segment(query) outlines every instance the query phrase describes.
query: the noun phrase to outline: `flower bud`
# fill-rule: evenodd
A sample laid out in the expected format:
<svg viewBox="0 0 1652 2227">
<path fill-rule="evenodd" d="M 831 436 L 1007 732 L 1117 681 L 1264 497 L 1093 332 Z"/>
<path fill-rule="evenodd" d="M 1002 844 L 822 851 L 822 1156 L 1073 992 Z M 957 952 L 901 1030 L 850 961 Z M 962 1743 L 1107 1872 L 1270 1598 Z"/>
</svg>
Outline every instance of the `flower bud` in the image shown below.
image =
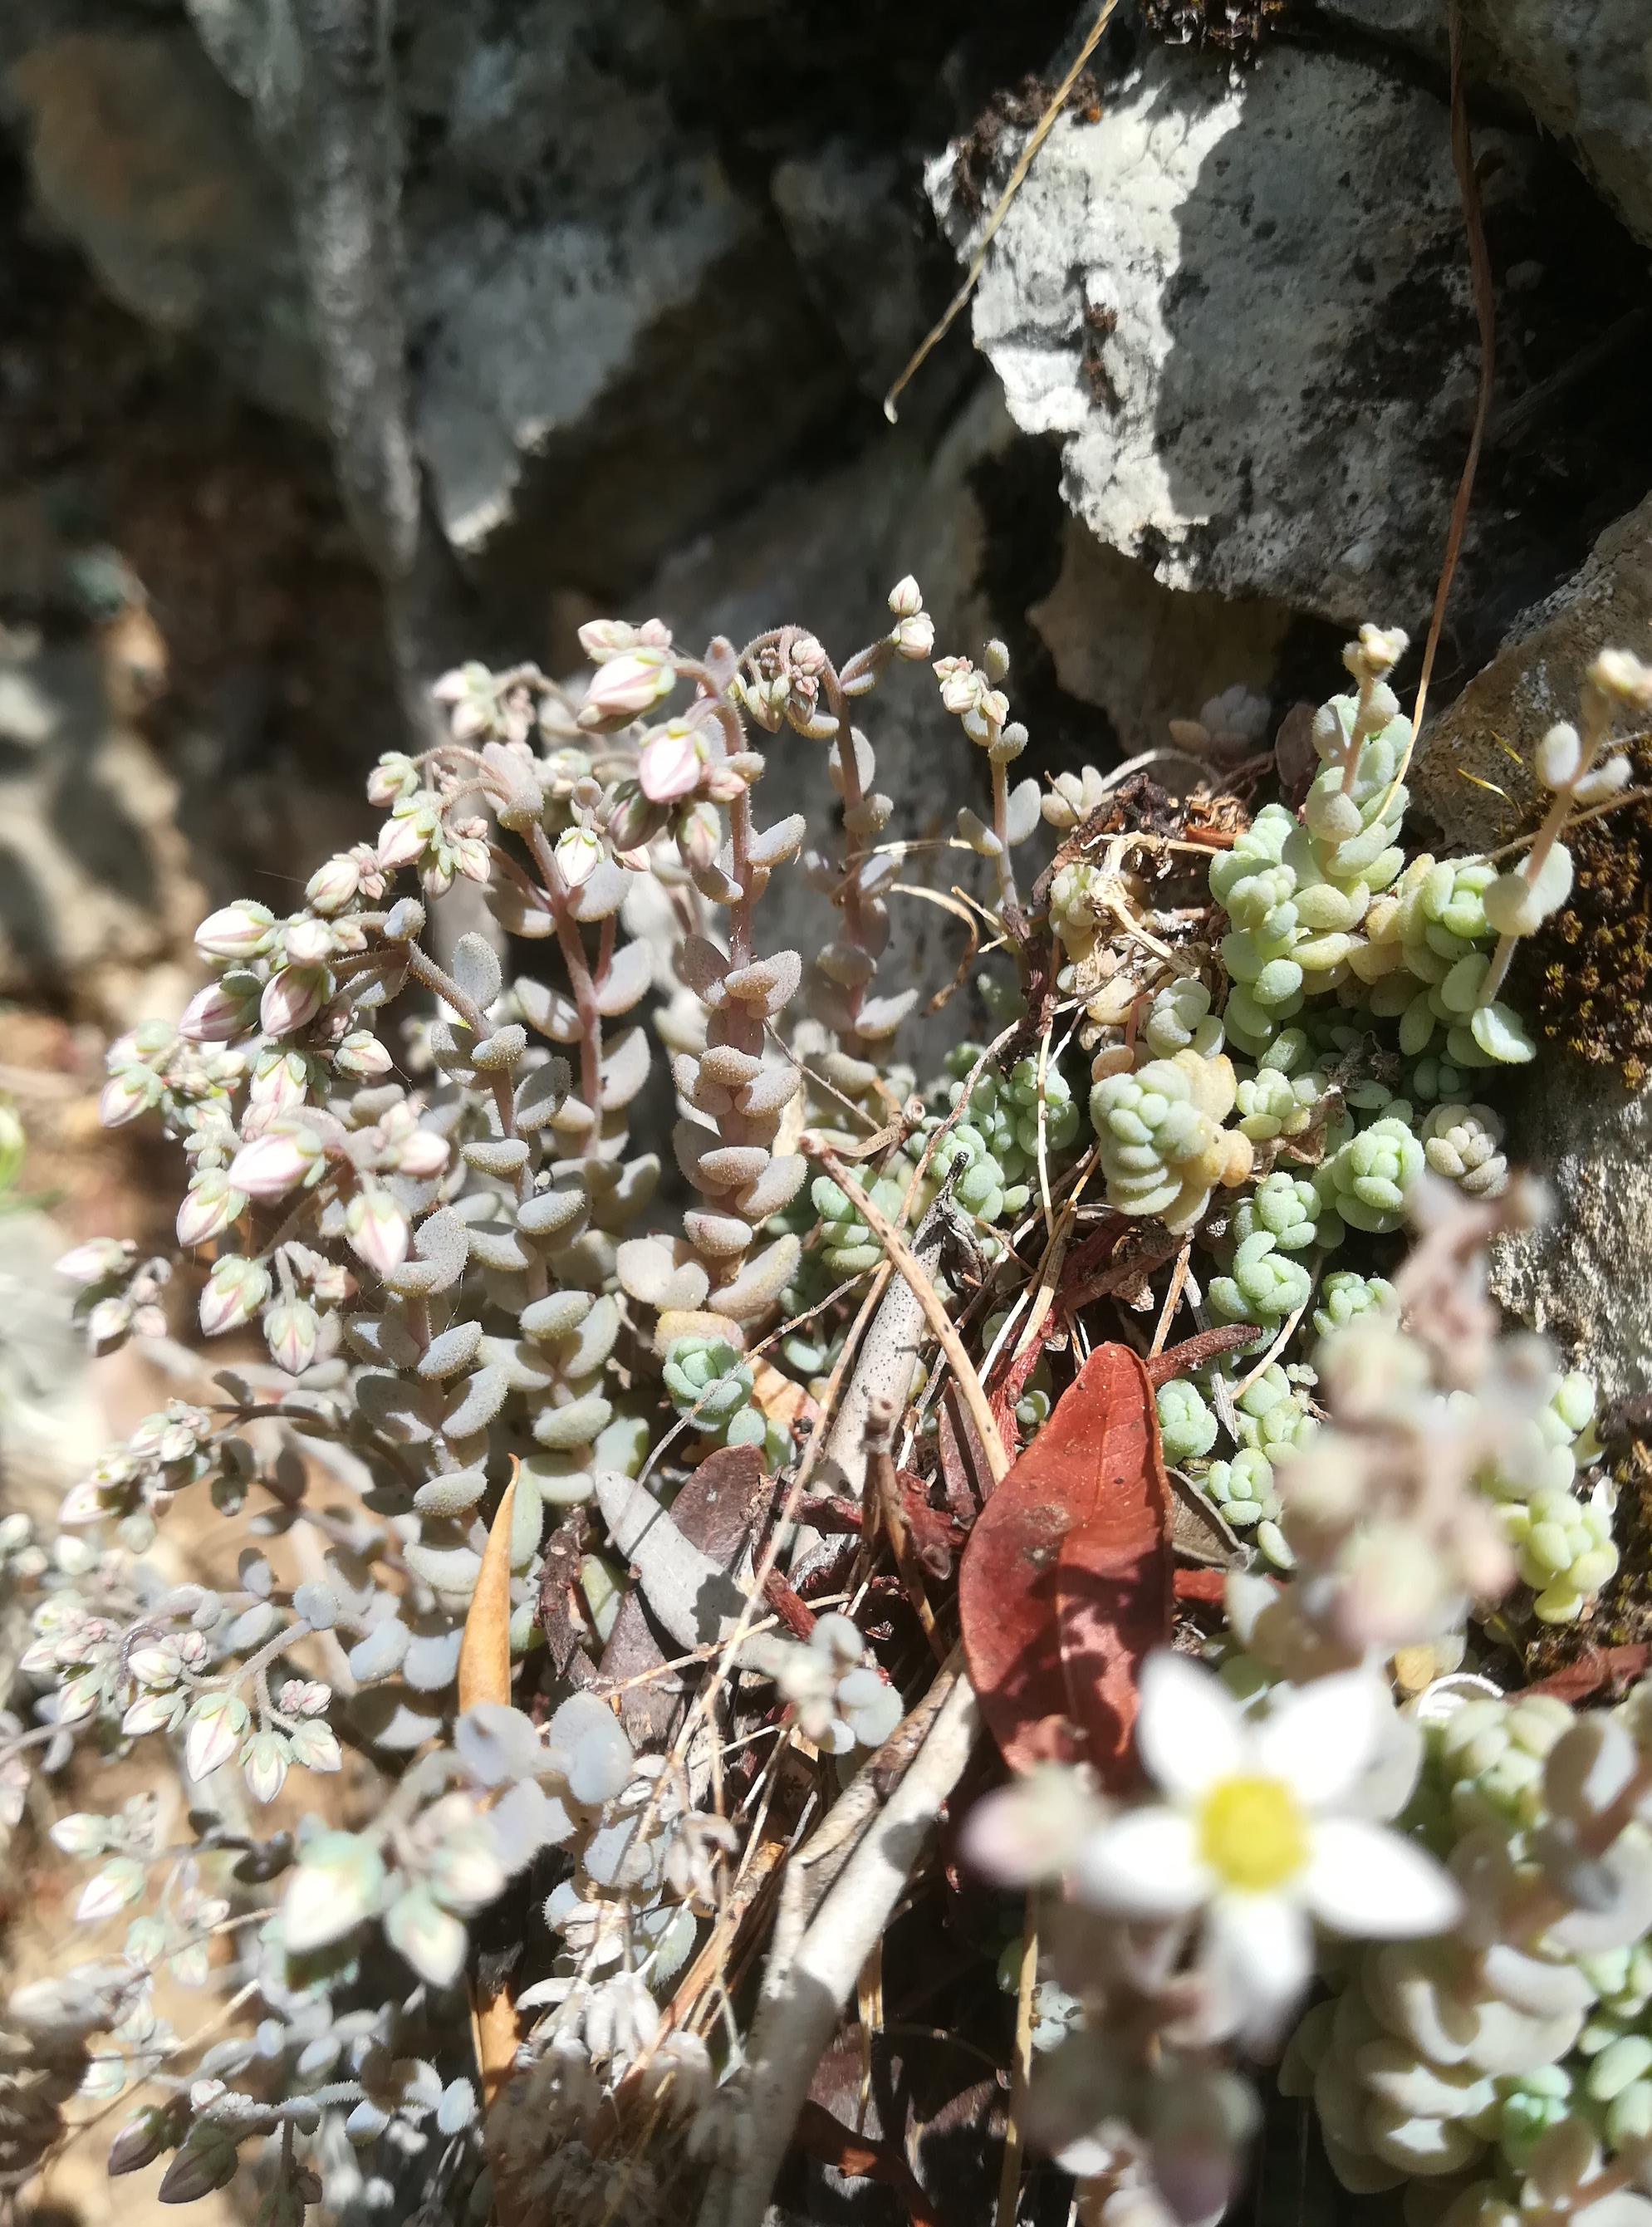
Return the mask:
<svg viewBox="0 0 1652 2227">
<path fill-rule="evenodd" d="M 286 1745 L 279 1734 L 269 1732 L 257 1733 L 242 1745 L 239 1759 L 249 1792 L 259 1803 L 268 1803 L 279 1793 L 288 1771 Z"/>
<path fill-rule="evenodd" d="M 360 1258 L 382 1275 L 399 1267 L 406 1256 L 411 1230 L 406 1215 L 386 1191 L 375 1188 L 352 1197 L 346 1209 L 345 1220 L 348 1242 Z"/>
<path fill-rule="evenodd" d="M 651 733 L 643 744 L 639 759 L 639 782 L 643 796 L 656 803 L 671 803 L 692 794 L 700 782 L 705 763 L 699 733 L 686 721 L 675 718 Z"/>
<path fill-rule="evenodd" d="M 305 901 L 317 914 L 328 915 L 340 911 L 355 897 L 360 888 L 360 871 L 357 861 L 348 853 L 337 854 L 315 872 L 306 885 Z"/>
<path fill-rule="evenodd" d="M 259 1054 L 249 1088 L 249 1102 L 272 1114 L 292 1112 L 307 1101 L 309 1091 L 309 1066 L 303 1054 L 295 1051 L 267 1050 Z"/>
<path fill-rule="evenodd" d="M 908 573 L 896 584 L 888 597 L 888 608 L 897 619 L 905 620 L 913 618 L 922 612 L 923 607 L 922 591 L 915 577 Z"/>
<path fill-rule="evenodd" d="M 280 1299 L 266 1311 L 264 1319 L 265 1342 L 272 1360 L 289 1375 L 298 1375 L 311 1364 L 316 1356 L 320 1330 L 320 1318 L 316 1308 L 305 1300 Z"/>
<path fill-rule="evenodd" d="M 581 625 L 577 630 L 578 640 L 585 654 L 594 664 L 600 665 L 623 651 L 632 649 L 639 641 L 638 630 L 628 622 L 610 620 L 594 620 Z"/>
<path fill-rule="evenodd" d="M 249 1713 L 246 1703 L 232 1693 L 210 1693 L 195 1704 L 190 1712 L 185 1745 L 185 1765 L 190 1777 L 199 1781 L 229 1760 L 234 1754 L 248 1724 Z"/>
<path fill-rule="evenodd" d="M 251 1197 L 264 1203 L 277 1201 L 304 1179 L 322 1158 L 322 1145 L 310 1132 L 299 1128 L 284 1128 L 260 1135 L 238 1151 L 229 1170 L 230 1184 Z"/>
<path fill-rule="evenodd" d="M 893 631 L 892 638 L 897 653 L 903 658 L 915 661 L 927 661 L 933 654 L 935 635 L 934 620 L 927 612 L 920 612 L 911 616 L 903 618 Z"/>
<path fill-rule="evenodd" d="M 354 1081 L 376 1081 L 391 1073 L 394 1062 L 389 1051 L 370 1031 L 355 1031 L 345 1037 L 333 1053 L 333 1062 L 338 1072 Z"/>
<path fill-rule="evenodd" d="M 335 946 L 334 930 L 322 919 L 301 916 L 287 923 L 282 933 L 282 944 L 284 958 L 290 965 L 309 967 L 319 965 L 329 956 Z"/>
<path fill-rule="evenodd" d="M 982 666 L 989 683 L 995 688 L 1007 675 L 1010 667 L 1010 654 L 1005 644 L 995 638 L 985 644 L 982 657 Z"/>
<path fill-rule="evenodd" d="M 1640 711 L 1652 711 L 1652 665 L 1645 664 L 1627 651 L 1610 648 L 1600 652 L 1589 668 L 1587 679 L 1599 691 L 1626 706 Z"/>
<path fill-rule="evenodd" d="M 99 1094 L 99 1112 L 101 1126 L 111 1128 L 125 1124 L 141 1114 L 158 1101 L 162 1091 L 159 1081 L 148 1069 L 134 1066 L 124 1069 L 106 1081 Z"/>
<path fill-rule="evenodd" d="M 603 858 L 603 847 L 599 839 L 582 826 L 567 829 L 558 840 L 555 849 L 557 865 L 567 886 L 571 890 L 582 886 Z"/>
<path fill-rule="evenodd" d="M 190 999 L 178 1022 L 178 1033 L 192 1043 L 226 1043 L 249 1031 L 255 1024 L 257 1010 L 250 997 L 238 993 L 238 977 L 207 986 Z"/>
<path fill-rule="evenodd" d="M 104 1280 L 124 1269 L 136 1258 L 136 1246 L 130 1241 L 98 1238 L 86 1242 L 61 1254 L 54 1264 L 54 1271 L 82 1288 Z"/>
<path fill-rule="evenodd" d="M 668 648 L 646 646 L 618 652 L 599 663 L 577 718 L 580 728 L 589 730 L 606 724 L 622 724 L 646 711 L 673 692 L 678 676 Z"/>
<path fill-rule="evenodd" d="M 367 784 L 367 794 L 369 801 L 381 807 L 389 806 L 417 788 L 418 782 L 418 769 L 409 756 L 400 751 L 382 754 Z"/>
<path fill-rule="evenodd" d="M 232 1185 L 225 1171 L 206 1168 L 194 1174 L 176 1217 L 176 1233 L 180 1244 L 188 1249 L 204 1244 L 219 1236 L 234 1222 L 246 1209 L 247 1196 Z"/>
<path fill-rule="evenodd" d="M 241 899 L 209 915 L 196 929 L 195 941 L 203 956 L 245 960 L 258 955 L 269 948 L 273 934 L 274 916 L 270 909 L 252 900 Z"/>
<path fill-rule="evenodd" d="M 128 1300 L 112 1297 L 97 1301 L 88 1314 L 86 1326 L 89 1343 L 94 1355 L 99 1355 L 124 1340 L 135 1324 L 133 1311 Z"/>
<path fill-rule="evenodd" d="M 642 852 L 664 829 L 668 816 L 663 807 L 650 801 L 637 782 L 626 782 L 616 784 L 607 823 L 607 834 L 617 855 Z"/>
<path fill-rule="evenodd" d="M 266 1034 L 279 1036 L 295 1032 L 314 1019 L 332 993 L 332 978 L 324 967 L 284 967 L 266 983 L 259 1005 L 259 1024 Z"/>
<path fill-rule="evenodd" d="M 109 2150 L 106 2170 L 111 2178 L 145 2167 L 176 2141 L 182 2129 L 175 2123 L 175 2115 L 162 2108 L 150 2107 L 140 2110 L 117 2134 Z"/>
<path fill-rule="evenodd" d="M 261 1262 L 246 1256 L 233 1255 L 214 1262 L 201 1298 L 199 1311 L 201 1331 L 208 1337 L 221 1335 L 250 1321 L 268 1296 L 271 1286 L 269 1273 Z"/>
<path fill-rule="evenodd" d="M 707 867 L 715 863 L 723 841 L 721 824 L 715 811 L 706 805 L 692 805 L 678 812 L 672 832 L 686 863 L 692 867 Z"/>
<path fill-rule="evenodd" d="M 422 860 L 434 830 L 434 817 L 426 808 L 391 818 L 381 828 L 374 851 L 378 864 L 387 871 Z"/>
</svg>

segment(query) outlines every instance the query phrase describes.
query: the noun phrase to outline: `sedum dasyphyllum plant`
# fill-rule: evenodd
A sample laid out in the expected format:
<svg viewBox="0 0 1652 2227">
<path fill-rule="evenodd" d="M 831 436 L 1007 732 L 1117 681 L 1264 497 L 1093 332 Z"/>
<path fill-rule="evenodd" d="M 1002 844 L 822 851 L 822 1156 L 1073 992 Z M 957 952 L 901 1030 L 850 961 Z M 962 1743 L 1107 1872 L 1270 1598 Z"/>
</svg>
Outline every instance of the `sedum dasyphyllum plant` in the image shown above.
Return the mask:
<svg viewBox="0 0 1652 2227">
<path fill-rule="evenodd" d="M 993 1033 L 922 1078 L 898 1059 L 916 999 L 890 935 L 920 845 L 895 841 L 860 707 L 898 660 L 928 661 L 934 629 L 909 579 L 883 636 L 839 665 L 798 627 L 687 655 L 659 622 L 588 626 L 584 687 L 467 666 L 439 684 L 449 739 L 374 769 L 380 839 L 322 864 L 291 915 L 243 899 L 201 923 L 208 981 L 182 1014 L 111 1048 L 105 1120 L 156 1120 L 188 1163 L 172 1254 L 99 1240 L 65 1257 L 92 1350 L 163 1337 L 182 1292 L 231 1365 L 189 1382 L 68 1494 L 54 1533 L 0 1525 L 0 1580 L 33 1620 L 0 1776 L 14 1828 L 33 1768 L 79 1790 L 51 1833 L 86 1869 L 74 1912 L 97 1950 L 10 2004 L 0 2170 L 22 2181 L 89 2111 L 122 2103 L 110 2171 L 163 2167 L 161 2197 L 187 2203 L 247 2172 L 262 2219 L 758 2223 L 845 2000 L 872 2069 L 892 1988 L 1010 2063 L 1013 2128 L 1077 2179 L 1082 2218 L 1142 2227 L 1221 2214 L 1260 2107 L 1242 2059 L 1279 2051 L 1349 2187 L 1403 2186 L 1457 2226 L 1652 2221 L 1652 1724 L 1639 1689 L 1616 1714 L 1515 1693 L 1546 1637 L 1585 1624 L 1617 1560 L 1589 1382 L 1501 1325 L 1483 1289 L 1484 1244 L 1540 1207 L 1505 1165 L 1499 1095 L 1535 1046 L 1502 994 L 1511 948 L 1566 897 L 1566 820 L 1621 787 L 1618 714 L 1652 707 L 1648 669 L 1608 652 L 1539 758 L 1553 807 L 1515 861 L 1408 856 L 1402 837 L 1411 735 L 1388 680 L 1405 638 L 1368 627 L 1347 654 L 1355 692 L 1323 707 L 1300 801 L 1254 744 L 1266 707 L 1224 698 L 1176 734 L 1205 767 L 1180 799 L 1127 772 L 1020 782 L 1002 645 L 934 670 L 986 775 L 950 846 L 987 862 L 980 911 L 1010 960 L 980 982 Z M 979 1744 L 951 1579 L 981 1504 L 1094 1343 L 1164 1356 L 1181 1309 L 1199 1337 L 1158 1371 L 1158 1429 L 1201 1567 L 1135 1675 L 1147 1797 L 1068 1752 L 995 1792 L 968 1790 L 962 1873 L 923 1854 Z M 762 741 L 825 750 L 842 824 L 832 835 L 762 812 Z M 180 1495 L 208 1501 L 249 1541 L 219 1582 L 179 1579 L 166 1521 Z M 813 2108 L 878 2175 L 930 2202 L 922 2128 L 903 2151 L 817 2084 Z M 778 872 L 801 871 L 837 916 L 818 954 L 768 948 L 760 903 Z M 1027 1886 L 1015 2045 L 979 1996 Z M 149 1754 L 161 1790 L 99 1806 L 100 1762 Z M 428 909 L 468 881 L 495 928 L 441 940 Z M 676 1101 L 668 1134 L 641 1129 L 659 1042 Z M 1030 879 L 1012 858 L 1047 823 L 1056 856 Z M 216 1990 L 222 2007 L 178 2026 L 177 1988 Z"/>
</svg>

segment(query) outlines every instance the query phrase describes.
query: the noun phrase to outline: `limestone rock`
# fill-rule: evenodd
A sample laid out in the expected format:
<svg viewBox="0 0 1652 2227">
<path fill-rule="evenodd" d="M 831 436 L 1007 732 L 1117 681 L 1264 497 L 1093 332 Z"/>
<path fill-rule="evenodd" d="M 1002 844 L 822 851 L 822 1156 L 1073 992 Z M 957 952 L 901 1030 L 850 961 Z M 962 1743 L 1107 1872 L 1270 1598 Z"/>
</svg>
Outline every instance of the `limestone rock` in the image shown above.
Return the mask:
<svg viewBox="0 0 1652 2227">
<path fill-rule="evenodd" d="M 246 114 L 184 26 L 79 29 L 26 0 L 0 24 L 0 112 L 18 121 L 29 147 L 35 194 L 52 223 L 81 245 L 112 297 L 168 333 L 207 335 L 237 383 L 277 410 L 320 422 L 319 384 L 305 320 L 304 295 L 279 183 L 249 134 Z"/>
<path fill-rule="evenodd" d="M 1652 654 L 1652 497 L 1607 530 L 1577 576 L 1520 620 L 1502 651 L 1425 733 L 1413 770 L 1413 811 L 1435 822 L 1452 849 L 1491 847 L 1508 839 L 1536 787 L 1528 769 L 1537 743 L 1555 720 L 1576 718 L 1581 675 L 1600 648 L 1623 647 L 1643 657 Z"/>
<path fill-rule="evenodd" d="M 1503 1303 L 1581 1358 L 1610 1398 L 1652 1387 L 1652 1088 L 1629 1093 L 1611 1073 L 1586 1067 L 1553 1045 L 1539 1054 L 1508 1151 L 1547 1181 L 1555 1194 L 1555 1214 L 1547 1227 L 1500 1241 L 1494 1262 L 1494 1288 Z M 1652 500 L 1607 531 L 1577 578 L 1524 620 L 1502 650 L 1425 736 L 1415 766 L 1416 810 L 1437 824 L 1449 849 L 1480 849 L 1505 838 L 1532 784 L 1520 776 L 1542 733 L 1554 719 L 1575 715 L 1579 680 L 1596 651 L 1609 644 L 1652 654 Z M 1476 783 L 1491 778 L 1513 794 L 1512 805 Z"/>
<path fill-rule="evenodd" d="M 1193 718 L 1206 699 L 1236 684 L 1270 695 L 1279 650 L 1293 618 L 1288 609 L 1264 601 L 1236 602 L 1215 594 L 1166 588 L 1144 566 L 1100 544 L 1077 520 L 1068 520 L 1057 584 L 1028 614 L 1054 659 L 1057 679 L 1065 692 L 1106 711 L 1126 756 L 1166 744 L 1169 720 Z"/>
<path fill-rule="evenodd" d="M 1057 121 L 993 243 L 973 306 L 975 338 L 1002 380 L 1011 414 L 1024 431 L 1062 437 L 1067 501 L 1102 544 L 1150 563 L 1159 582 L 1179 590 L 1263 597 L 1349 624 L 1380 610 L 1411 624 L 1428 606 L 1473 394 L 1476 354 L 1446 109 L 1434 96 L 1358 60 L 1275 45 L 1242 77 L 1196 54 L 1152 46 L 1094 123 L 1070 112 Z M 928 172 L 931 197 L 945 220 L 958 215 L 949 163 Z M 1499 175 L 1513 187 L 1519 162 L 1506 160 Z M 960 255 L 974 233 L 958 227 Z"/>
<path fill-rule="evenodd" d="M 118 1030 L 149 1015 L 179 1011 L 194 984 L 183 954 L 204 901 L 176 821 L 178 790 L 141 731 L 119 716 L 112 700 L 118 677 L 111 672 L 112 638 L 44 647 L 33 633 L 18 629 L 0 636 L 0 995 L 50 1000 L 69 998 L 82 1014 Z"/>
<path fill-rule="evenodd" d="M 803 297 L 781 246 L 765 303 L 757 272 L 777 246 L 757 208 L 735 193 L 710 142 L 679 127 L 667 102 L 666 11 L 652 4 L 616 12 L 602 0 L 543 0 L 509 12 L 423 9 L 411 13 L 401 91 L 414 141 L 424 149 L 405 191 L 409 319 L 418 341 L 418 424 L 443 521 L 456 547 L 475 551 L 515 508 L 526 457 L 545 457 L 539 476 L 556 478 L 559 446 L 574 432 L 609 465 L 602 506 L 583 521 L 584 536 L 615 527 L 626 510 L 653 511 L 656 554 L 709 503 L 705 482 L 689 493 L 692 460 L 717 446 L 719 495 L 745 470 L 748 484 L 794 439 L 820 398 L 805 358 L 788 383 L 779 362 L 806 321 Z M 659 486 L 659 416 L 668 405 L 686 469 Z M 654 502 L 626 476 L 626 441 L 647 443 Z M 709 354 L 718 361 L 702 392 L 685 397 L 685 379 Z M 766 386 L 762 412 L 748 406 L 757 377 Z"/>
<path fill-rule="evenodd" d="M 1652 28 L 1642 0 L 1466 0 L 1464 12 L 1472 74 L 1520 99 L 1537 122 L 1567 144 L 1585 172 L 1641 239 L 1652 243 Z M 1444 66 L 1446 52 L 1445 12 L 1431 0 L 1325 0 L 1324 12 L 1335 22 L 1405 41 Z"/>
</svg>

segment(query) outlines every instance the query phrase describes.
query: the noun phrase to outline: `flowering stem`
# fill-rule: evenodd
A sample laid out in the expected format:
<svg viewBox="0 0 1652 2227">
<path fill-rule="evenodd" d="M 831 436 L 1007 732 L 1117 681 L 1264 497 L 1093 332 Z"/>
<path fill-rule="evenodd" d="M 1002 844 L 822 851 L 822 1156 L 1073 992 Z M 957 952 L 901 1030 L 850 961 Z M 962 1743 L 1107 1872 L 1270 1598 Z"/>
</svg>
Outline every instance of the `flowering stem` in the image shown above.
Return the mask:
<svg viewBox="0 0 1652 2227">
<path fill-rule="evenodd" d="M 577 921 L 572 915 L 566 885 L 543 826 L 536 823 L 529 831 L 529 840 L 552 909 L 556 934 L 580 1024 L 581 1098 L 594 1114 L 600 1112 L 603 1042 L 602 1018 L 596 1005 L 596 992 Z"/>
</svg>

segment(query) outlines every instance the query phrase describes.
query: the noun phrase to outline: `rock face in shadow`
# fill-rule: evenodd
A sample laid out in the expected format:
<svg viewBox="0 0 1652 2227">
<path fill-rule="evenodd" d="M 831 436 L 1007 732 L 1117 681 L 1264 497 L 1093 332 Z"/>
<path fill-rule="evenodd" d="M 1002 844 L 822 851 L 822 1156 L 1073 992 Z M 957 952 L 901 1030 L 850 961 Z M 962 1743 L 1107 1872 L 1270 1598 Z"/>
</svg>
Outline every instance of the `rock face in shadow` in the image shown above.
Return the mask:
<svg viewBox="0 0 1652 2227">
<path fill-rule="evenodd" d="M 1552 1185 L 1557 1209 L 1550 1226 L 1499 1241 L 1495 1260 L 1494 1286 L 1501 1301 L 1570 1350 L 1585 1352 L 1608 1398 L 1652 1387 L 1652 1088 L 1628 1091 L 1611 1068 L 1590 1068 L 1553 1043 L 1541 1050 L 1510 1140 L 1510 1152 Z M 1528 769 L 1537 742 L 1556 719 L 1575 717 L 1579 680 L 1599 648 L 1617 645 L 1652 656 L 1652 500 L 1607 531 L 1575 579 L 1525 619 L 1497 655 L 1426 735 L 1414 767 L 1415 807 L 1436 826 L 1450 850 L 1494 846 L 1518 825 L 1536 790 Z M 1481 785 L 1495 778 L 1502 795 Z"/>
</svg>

